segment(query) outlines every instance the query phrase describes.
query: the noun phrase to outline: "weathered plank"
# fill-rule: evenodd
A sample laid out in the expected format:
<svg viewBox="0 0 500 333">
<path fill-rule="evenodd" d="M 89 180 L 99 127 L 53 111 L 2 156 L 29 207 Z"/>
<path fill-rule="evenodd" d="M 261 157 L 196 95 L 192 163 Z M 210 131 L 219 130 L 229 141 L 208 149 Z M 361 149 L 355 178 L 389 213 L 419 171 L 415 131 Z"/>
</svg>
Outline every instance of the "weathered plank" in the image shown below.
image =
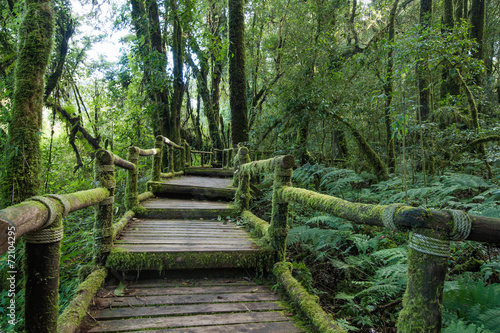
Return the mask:
<svg viewBox="0 0 500 333">
<path fill-rule="evenodd" d="M 214 313 L 248 312 L 251 311 L 275 311 L 284 309 L 277 303 L 273 302 L 249 302 L 245 303 L 231 303 L 209 304 L 180 305 L 162 306 L 157 306 L 117 308 L 107 309 L 101 311 L 94 317 L 98 319 L 109 319 L 139 317 L 185 315 L 207 314 Z"/>
<path fill-rule="evenodd" d="M 142 280 L 138 280 L 130 283 L 128 287 L 135 288 L 148 288 L 165 287 L 200 286 L 225 286 L 244 285 L 248 285 L 257 286 L 256 284 L 246 279 L 238 278 L 240 279 L 228 279 L 221 278 L 217 279 L 204 279 L 200 280 L 196 279 L 164 279 Z M 116 285 L 106 286 L 107 289 L 113 289 L 117 287 Z"/>
<path fill-rule="evenodd" d="M 229 294 L 211 294 L 189 295 L 175 295 L 153 296 L 129 296 L 111 299 L 105 298 L 97 298 L 96 300 L 100 306 L 107 307 L 118 307 L 156 305 L 176 305 L 185 304 L 208 303 L 248 302 L 276 301 L 279 300 L 278 295 L 269 293 L 233 293 Z"/>
<path fill-rule="evenodd" d="M 144 202 L 143 205 L 145 208 L 166 209 L 173 209 L 177 208 L 180 209 L 184 208 L 193 209 L 231 209 L 232 205 L 229 203 L 218 202 L 206 201 L 201 201 L 177 199 L 172 199 L 158 198 Z"/>
<path fill-rule="evenodd" d="M 194 167 L 190 167 L 185 169 L 185 175 L 205 176 L 216 177 L 223 177 L 232 178 L 234 174 L 234 170 L 231 170 L 219 168 L 212 168 Z"/>
<path fill-rule="evenodd" d="M 146 318 L 137 319 L 101 321 L 98 326 L 88 332 L 110 332 L 124 330 L 140 329 L 159 328 L 172 328 L 179 327 L 202 326 L 248 323 L 263 322 L 281 322 L 290 320 L 280 312 L 250 312 L 246 313 L 237 313 L 225 314 L 203 315 L 188 316 L 168 317 Z"/>
<path fill-rule="evenodd" d="M 178 245 L 161 244 L 155 245 L 117 244 L 117 248 L 127 252 L 203 252 L 226 251 L 255 251 L 259 250 L 258 246 L 254 243 L 248 245 L 243 244 L 239 245 L 225 245 L 221 244 L 205 245 L 188 244 Z"/>
<path fill-rule="evenodd" d="M 190 333 L 238 333 L 249 332 L 272 333 L 284 332 L 289 333 L 303 332 L 290 322 L 269 322 L 267 323 L 259 323 L 243 324 L 229 325 L 207 326 L 160 330 L 148 330 L 147 333 L 173 333 L 177 332 Z M 144 331 L 132 331 L 131 333 L 144 333 Z"/>
<path fill-rule="evenodd" d="M 215 237 L 211 238 L 197 237 L 199 238 L 189 237 L 178 237 L 169 239 L 165 238 L 158 238 L 154 239 L 143 237 L 126 237 L 117 241 L 116 242 L 117 246 L 121 246 L 123 244 L 144 244 L 179 245 L 194 245 L 234 245 L 249 246 L 255 242 L 242 238 L 237 239 L 229 238 Z"/>
<path fill-rule="evenodd" d="M 232 180 L 231 178 L 218 178 L 198 176 L 184 176 L 179 178 L 164 180 L 163 184 L 173 185 L 190 186 L 202 187 L 211 188 L 218 188 L 220 189 L 231 188 Z"/>
<path fill-rule="evenodd" d="M 124 291 L 126 296 L 148 296 L 171 295 L 203 294 L 226 293 L 256 293 L 271 292 L 270 287 L 263 285 L 259 286 L 253 285 L 249 285 L 245 286 L 212 286 L 194 287 L 190 286 L 180 287 L 174 287 L 136 288 L 130 287 Z"/>
</svg>

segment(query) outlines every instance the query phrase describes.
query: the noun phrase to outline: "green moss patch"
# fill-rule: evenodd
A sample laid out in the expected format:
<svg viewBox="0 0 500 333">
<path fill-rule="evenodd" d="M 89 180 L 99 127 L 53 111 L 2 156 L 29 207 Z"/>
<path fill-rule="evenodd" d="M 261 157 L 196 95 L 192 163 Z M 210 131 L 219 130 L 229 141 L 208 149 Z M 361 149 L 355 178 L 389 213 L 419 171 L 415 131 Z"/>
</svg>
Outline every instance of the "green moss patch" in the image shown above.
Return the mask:
<svg viewBox="0 0 500 333">
<path fill-rule="evenodd" d="M 135 270 L 139 271 L 144 270 L 155 270 L 161 272 L 170 269 L 188 269 L 211 268 L 244 268 L 267 267 L 270 259 L 270 251 L 265 250 L 255 251 L 238 251 L 226 252 L 222 251 L 210 252 L 183 252 L 165 253 L 161 252 L 157 253 L 145 252 L 127 252 L 120 248 L 115 248 L 108 257 L 106 267 L 122 271 Z"/>
</svg>

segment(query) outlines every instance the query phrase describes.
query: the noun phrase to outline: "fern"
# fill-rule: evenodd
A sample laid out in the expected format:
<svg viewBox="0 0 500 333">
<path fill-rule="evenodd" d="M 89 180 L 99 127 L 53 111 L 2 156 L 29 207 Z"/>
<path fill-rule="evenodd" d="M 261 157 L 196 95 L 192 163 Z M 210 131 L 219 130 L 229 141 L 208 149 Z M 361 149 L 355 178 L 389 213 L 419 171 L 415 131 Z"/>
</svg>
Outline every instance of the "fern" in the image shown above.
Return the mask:
<svg viewBox="0 0 500 333">
<path fill-rule="evenodd" d="M 494 332 L 500 332 L 500 284 L 487 285 L 482 281 L 473 281 L 470 277 L 466 276 L 462 280 L 446 283 L 443 301 L 444 306 L 443 317 L 443 321 L 446 326 L 450 326 L 455 322 L 461 320 L 467 323 L 473 324 L 480 328 L 484 328 Z"/>
</svg>

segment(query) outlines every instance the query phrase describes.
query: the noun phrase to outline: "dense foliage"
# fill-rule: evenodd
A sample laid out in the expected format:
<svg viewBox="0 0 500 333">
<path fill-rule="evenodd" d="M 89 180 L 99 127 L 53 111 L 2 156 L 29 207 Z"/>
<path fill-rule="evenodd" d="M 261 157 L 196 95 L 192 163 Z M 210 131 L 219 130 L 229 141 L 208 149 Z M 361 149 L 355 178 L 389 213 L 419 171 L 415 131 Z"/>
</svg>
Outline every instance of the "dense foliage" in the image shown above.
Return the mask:
<svg viewBox="0 0 500 333">
<path fill-rule="evenodd" d="M 15 74 L 21 58 L 19 46 L 24 37 L 21 23 L 30 16 L 23 0 L 0 1 L 0 178 L 3 184 L 18 184 L 12 179 L 13 156 L 30 161 L 25 145 L 13 136 L 40 139 L 36 157 L 41 160 L 39 175 L 30 180 L 36 193 L 67 193 L 92 187 L 94 152 L 104 147 L 125 158 L 128 145 L 152 148 L 154 135 L 163 134 L 175 141 L 185 140 L 198 149 L 230 147 L 247 136 L 232 135 L 232 130 L 248 129 L 247 147 L 276 154 L 292 153 L 301 167 L 294 172 L 294 184 L 352 201 L 379 204 L 402 202 L 415 206 L 461 209 L 475 214 L 500 218 L 498 181 L 500 89 L 499 2 L 478 0 L 376 0 L 368 1 L 316 0 L 300 1 L 278 0 L 244 1 L 244 36 L 246 92 L 247 115 L 231 120 L 229 65 L 235 54 L 230 37 L 228 2 L 212 0 L 120 0 L 50 0 L 56 27 L 45 30 L 53 35 L 52 56 L 45 72 L 45 90 L 38 95 L 44 106 L 42 130 L 29 128 L 24 136 L 8 128 L 24 120 L 14 108 Z M 339 219 L 296 208 L 293 212 L 289 254 L 298 277 L 310 291 L 321 296 L 322 304 L 349 328 L 387 330 L 394 326 L 405 285 L 406 237 L 383 230 L 357 227 Z M 462 242 L 454 247 L 445 295 L 444 325 L 447 331 L 482 332 L 496 331 L 499 270 L 496 247 Z M 78 268 L 90 261 L 92 214 L 90 210 L 71 215 L 66 221 L 61 264 L 61 311 L 73 294 Z M 2 186 L 0 208 L 22 199 L 11 186 Z M 114 33 L 118 57 L 95 56 L 95 49 L 111 48 L 103 42 Z M 125 175 L 118 173 L 116 216 L 122 213 Z M 142 186 L 149 179 L 145 171 L 148 161 L 142 161 Z M 17 305 L 22 306 L 22 278 L 20 274 Z M 259 201 L 264 207 L 270 198 L 265 192 Z M 21 266 L 23 250 L 19 243 L 17 262 Z M 474 305 L 466 309 L 459 304 L 466 299 Z M 1 310 L 8 298 L 0 295 Z M 6 281 L 1 270 L 2 285 Z"/>
</svg>

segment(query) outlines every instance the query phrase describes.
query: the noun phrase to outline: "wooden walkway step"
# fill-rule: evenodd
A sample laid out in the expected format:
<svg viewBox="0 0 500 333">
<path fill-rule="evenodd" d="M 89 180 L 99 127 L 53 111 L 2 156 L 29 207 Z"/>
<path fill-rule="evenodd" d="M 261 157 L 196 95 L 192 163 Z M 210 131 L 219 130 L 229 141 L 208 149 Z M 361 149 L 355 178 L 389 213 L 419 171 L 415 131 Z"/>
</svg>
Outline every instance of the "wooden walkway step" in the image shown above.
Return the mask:
<svg viewBox="0 0 500 333">
<path fill-rule="evenodd" d="M 107 267 L 121 271 L 138 270 L 151 270 L 164 271 L 168 269 L 224 268 L 238 267 L 253 268 L 264 265 L 269 257 L 269 250 L 260 248 L 245 230 L 230 220 L 185 219 L 187 220 L 137 218 L 130 223 L 117 241 L 107 260 Z"/>
<path fill-rule="evenodd" d="M 139 216 L 149 218 L 176 219 L 184 219 L 213 218 L 230 216 L 234 216 L 238 213 L 238 209 L 231 203 L 223 202 L 206 201 L 183 199 L 156 198 L 156 199 L 148 200 L 141 205 L 148 210 Z"/>
<path fill-rule="evenodd" d="M 234 173 L 234 170 L 229 169 L 215 168 L 193 167 L 189 167 L 184 170 L 185 175 L 199 176 L 216 177 L 224 177 L 229 178 L 233 177 Z"/>
<path fill-rule="evenodd" d="M 92 328 L 87 332 L 232 332 L 301 332 L 294 325 L 288 316 L 284 315 L 282 306 L 278 302 L 279 296 L 266 285 L 257 285 L 242 279 L 234 280 L 164 280 L 138 281 L 125 289 L 123 296 L 116 296 L 113 291 L 118 286 L 112 286 L 101 290 L 95 301 L 97 310 L 93 317 L 97 320 L 96 326 Z"/>
<path fill-rule="evenodd" d="M 166 179 L 159 183 L 152 184 L 151 189 L 155 196 L 166 197 L 171 197 L 188 196 L 203 200 L 215 200 L 220 199 L 230 201 L 234 199 L 236 188 L 232 187 L 232 179 L 228 178 L 218 178 L 198 176 L 182 176 L 178 178 Z"/>
</svg>

